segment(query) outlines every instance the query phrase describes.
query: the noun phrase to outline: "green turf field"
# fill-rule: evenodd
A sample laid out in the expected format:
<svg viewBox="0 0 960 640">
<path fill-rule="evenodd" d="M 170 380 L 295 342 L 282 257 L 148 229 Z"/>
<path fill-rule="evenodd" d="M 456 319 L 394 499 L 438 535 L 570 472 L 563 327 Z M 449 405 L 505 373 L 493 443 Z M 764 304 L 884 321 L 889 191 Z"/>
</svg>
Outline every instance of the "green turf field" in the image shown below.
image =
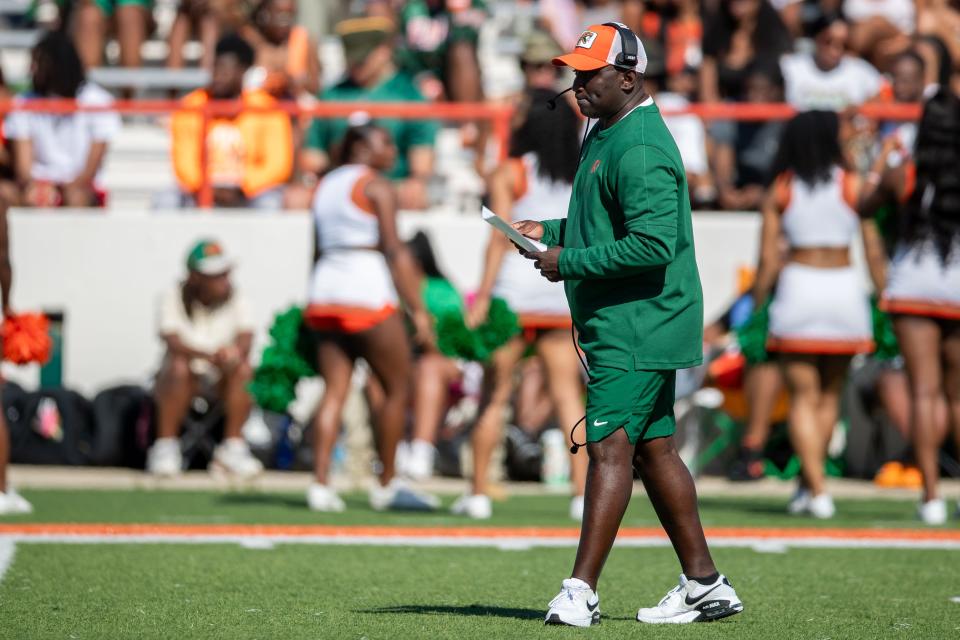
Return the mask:
<svg viewBox="0 0 960 640">
<path fill-rule="evenodd" d="M 340 514 L 320 514 L 307 511 L 303 493 L 232 493 L 148 490 L 134 491 L 89 491 L 35 490 L 22 492 L 35 505 L 35 513 L 29 516 L 5 517 L 4 522 L 85 522 L 217 524 L 327 524 L 445 526 L 573 526 L 566 514 L 570 499 L 565 496 L 518 496 L 494 504 L 494 517 L 488 521 L 475 522 L 451 515 L 444 509 L 435 513 L 377 513 L 370 510 L 364 493 L 346 494 L 347 512 Z M 701 515 L 706 526 L 832 527 L 909 528 L 918 527 L 914 502 L 891 500 L 837 500 L 837 517 L 828 521 L 792 517 L 785 513 L 786 500 L 779 498 L 740 498 L 700 497 Z M 658 521 L 647 499 L 640 494 L 633 499 L 622 526 L 657 526 Z M 947 528 L 960 528 L 960 520 L 951 519 Z M 444 507 L 452 503 L 453 497 L 445 497 Z"/>
<path fill-rule="evenodd" d="M 643 627 L 632 619 L 638 606 L 653 606 L 675 582 L 679 568 L 668 548 L 620 548 L 613 551 L 600 585 L 602 626 L 584 630 L 541 626 L 544 607 L 570 569 L 574 548 L 503 550 L 491 548 L 448 548 L 280 544 L 268 549 L 247 549 L 234 544 L 101 544 L 18 543 L 11 566 L 0 583 L 0 638 L 231 638 L 386 638 L 652 638 L 729 638 L 734 640 L 960 638 L 960 581 L 960 551 L 885 549 L 791 549 L 781 554 L 726 548 L 714 550 L 719 567 L 729 575 L 745 603 L 745 613 L 718 623 L 677 627 Z M 146 491 L 28 491 L 37 511 L 30 517 L 4 518 L 2 522 L 128 522 L 188 524 L 298 524 L 323 523 L 440 526 L 469 524 L 448 515 L 374 514 L 366 508 L 363 495 L 348 496 L 348 513 L 325 517 L 305 511 L 301 495 Z M 709 526 L 820 526 L 815 522 L 783 516 L 781 500 L 703 499 L 703 517 Z M 518 497 L 496 505 L 491 525 L 569 526 L 564 497 Z M 831 527 L 916 527 L 911 503 L 892 501 L 838 501 L 839 516 Z M 656 522 L 646 501 L 638 497 L 627 514 L 627 526 L 650 526 Z"/>
</svg>

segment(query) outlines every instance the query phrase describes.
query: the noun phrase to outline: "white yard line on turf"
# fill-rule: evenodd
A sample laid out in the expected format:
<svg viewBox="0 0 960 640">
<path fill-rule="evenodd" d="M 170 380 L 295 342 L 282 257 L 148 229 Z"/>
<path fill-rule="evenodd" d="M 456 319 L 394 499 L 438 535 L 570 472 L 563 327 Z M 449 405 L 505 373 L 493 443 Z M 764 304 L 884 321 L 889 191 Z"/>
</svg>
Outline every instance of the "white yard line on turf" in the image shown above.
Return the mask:
<svg viewBox="0 0 960 640">
<path fill-rule="evenodd" d="M 504 550 L 524 550 L 539 547 L 566 547 L 577 546 L 578 538 L 525 536 L 518 537 L 380 536 L 294 535 L 194 535 L 149 533 L 141 535 L 113 534 L 0 534 L 0 568 L 5 568 L 3 550 L 8 548 L 11 559 L 14 543 L 48 544 L 237 544 L 249 549 L 267 549 L 276 544 L 295 544 L 347 546 L 479 547 L 498 548 Z M 960 540 L 930 540 L 815 537 L 793 538 L 714 537 L 709 539 L 711 547 L 740 548 L 752 548 L 760 552 L 769 552 L 774 548 L 870 549 L 925 549 L 960 550 Z M 669 546 L 669 541 L 662 537 L 628 537 L 617 541 L 617 547 L 649 548 Z"/>
<path fill-rule="evenodd" d="M 16 544 L 14 539 L 0 537 L 0 581 L 1 583 L 7 571 L 12 564 L 16 548 Z"/>
</svg>

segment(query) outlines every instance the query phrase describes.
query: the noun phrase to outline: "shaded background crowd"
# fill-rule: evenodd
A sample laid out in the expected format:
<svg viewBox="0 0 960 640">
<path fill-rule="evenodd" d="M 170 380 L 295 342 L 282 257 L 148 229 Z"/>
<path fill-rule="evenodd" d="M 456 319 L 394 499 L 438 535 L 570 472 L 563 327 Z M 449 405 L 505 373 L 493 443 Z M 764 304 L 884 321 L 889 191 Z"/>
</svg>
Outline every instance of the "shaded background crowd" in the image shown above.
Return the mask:
<svg viewBox="0 0 960 640">
<path fill-rule="evenodd" d="M 783 160 L 783 146 L 842 145 L 843 164 L 875 188 L 872 177 L 909 163 L 919 128 L 914 118 L 864 116 L 862 105 L 915 105 L 944 92 L 960 92 L 960 4 L 954 0 L 529 0 L 360 0 L 300 3 L 291 0 L 26 0 L 4 4 L 0 91 L 9 99 L 0 151 L 0 197 L 10 206 L 191 209 L 202 203 L 206 189 L 213 207 L 282 211 L 317 210 L 316 189 L 330 171 L 351 161 L 371 165 L 393 181 L 397 208 L 429 217 L 436 210 L 474 213 L 484 201 L 515 205 L 529 192 L 528 175 L 509 162 L 532 155 L 547 181 L 570 183 L 584 123 L 569 102 L 554 117 L 541 107 L 573 78 L 551 65 L 551 58 L 575 46 L 584 25 L 620 20 L 641 37 L 649 59 L 644 84 L 659 106 L 682 154 L 695 210 L 753 212 L 764 209 L 782 173 L 803 169 Z M 251 397 L 253 325 L 246 302 L 229 284 L 233 257 L 214 240 L 191 247 L 186 278 L 162 299 L 159 330 L 167 350 L 152 391 L 115 391 L 98 405 L 124 405 L 124 421 L 143 422 L 146 403 L 157 406 L 156 418 L 108 461 L 140 464 L 163 476 L 209 461 L 213 467 L 246 477 L 267 465 L 285 468 L 311 465 L 304 429 L 313 420 L 309 391 L 298 387 L 292 404 L 277 407 L 262 384 Z M 397 472 L 418 481 L 437 473 L 474 476 L 471 496 L 497 493 L 486 481 L 493 450 L 502 451 L 510 478 L 574 483 L 571 516 L 577 516 L 579 463 L 563 456 L 565 434 L 582 412 L 579 372 L 566 325 L 531 324 L 521 313 L 522 341 L 506 335 L 498 344 L 443 347 L 439 321 L 431 338 L 417 333 L 416 356 L 402 385 L 411 427 L 397 448 Z M 805 445 L 771 426 L 785 422 L 801 388 L 766 358 L 752 358 L 736 335 L 769 294 L 745 272 L 738 301 L 705 332 L 709 364 L 678 380 L 677 419 L 696 423 L 684 442 L 687 464 L 739 480 L 796 476 Z M 893 346 L 890 353 L 841 361 L 839 377 L 821 368 L 829 426 L 828 473 L 871 477 L 884 486 L 922 487 L 911 448 L 911 384 Z M 296 111 L 340 102 L 437 104 L 484 103 L 514 108 L 507 150 L 488 119 L 386 118 L 355 109 L 349 117 L 312 117 Z M 490 245 L 484 279 L 461 306 L 465 332 L 493 318 L 491 294 L 502 250 Z M 425 234 L 408 242 L 414 276 L 424 282 L 446 283 Z M 396 399 L 396 385 L 362 369 L 354 378 L 374 415 Z M 176 99 L 178 106 L 158 119 L 110 110 L 117 99 Z M 781 103 L 801 112 L 837 112 L 833 139 L 821 135 L 823 120 L 788 127 Z M 35 98 L 65 98 L 98 110 L 52 114 L 28 109 Z M 430 508 L 430 496 L 413 491 L 370 498 L 372 503 Z M 700 117 L 707 106 L 760 105 L 753 118 Z M 394 161 L 378 166 L 381 141 L 363 127 L 386 132 Z M 336 495 L 307 494 L 312 507 L 337 511 Z M 345 440 L 314 452 L 341 461 L 351 438 Z M 956 475 L 960 469 L 950 444 L 942 455 L 943 470 Z M 236 102 L 206 119 L 199 110 L 219 99 Z M 461 504 L 465 514 L 485 518 L 489 505 Z M 845 429 L 833 430 L 843 388 Z M 380 450 L 378 471 L 389 480 L 394 471 Z M 471 433 L 475 469 L 461 450 Z M 366 419 L 339 405 L 347 424 Z M 501 449 L 501 415 L 512 415 Z M 424 285 L 435 302 L 444 295 Z M 366 194 L 351 201 L 363 209 Z"/>
<path fill-rule="evenodd" d="M 582 25 L 620 19 L 643 38 L 648 55 L 647 86 L 665 111 L 696 105 L 785 102 L 798 109 L 843 109 L 870 103 L 915 103 L 935 85 L 958 83 L 960 13 L 954 1 L 847 1 L 669 0 L 505 2 L 435 0 L 301 3 L 292 0 L 200 2 L 52 0 L 24 3 L 24 13 L 5 15 L 9 27 L 0 36 L 6 95 L 77 99 L 80 104 L 109 106 L 112 93 L 126 97 L 168 97 L 186 93 L 181 104 L 194 110 L 212 99 L 240 99 L 251 112 L 209 123 L 207 159 L 216 206 L 306 209 L 315 181 L 327 171 L 346 127 L 346 120 L 279 117 L 265 108 L 293 101 L 304 108 L 325 101 L 520 103 L 525 88 L 557 89 L 570 80 L 549 66 L 550 57 L 574 44 Z M 6 200 L 28 206 L 152 203 L 157 208 L 195 205 L 201 182 L 200 115 L 174 114 L 166 141 L 143 121 L 106 113 L 74 117 L 71 125 L 53 134 L 45 118 L 25 115 L 6 119 L 0 168 Z M 493 151 L 488 120 L 452 124 L 429 120 L 385 120 L 399 148 L 398 162 L 392 171 L 404 209 L 471 208 L 482 197 Z M 668 120 L 685 160 L 695 209 L 749 210 L 758 208 L 783 122 L 761 114 L 759 121 L 727 121 L 679 115 Z M 895 135 L 906 148 L 912 144 L 909 126 L 865 120 L 859 123 L 858 162 L 865 170 L 885 138 Z M 142 168 L 156 177 L 133 189 L 121 161 L 136 150 L 167 158 Z M 113 150 L 118 161 L 104 172 L 104 160 Z M 157 184 L 158 176 L 176 184 Z"/>
</svg>

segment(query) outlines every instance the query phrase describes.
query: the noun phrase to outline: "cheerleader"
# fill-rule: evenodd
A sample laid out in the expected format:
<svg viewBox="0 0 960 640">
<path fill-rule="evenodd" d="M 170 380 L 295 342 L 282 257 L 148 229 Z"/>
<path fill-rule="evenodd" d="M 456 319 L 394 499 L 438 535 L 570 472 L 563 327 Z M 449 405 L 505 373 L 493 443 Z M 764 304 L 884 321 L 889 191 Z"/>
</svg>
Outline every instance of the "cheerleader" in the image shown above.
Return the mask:
<svg viewBox="0 0 960 640">
<path fill-rule="evenodd" d="M 789 431 L 792 445 L 802 464 L 800 487 L 788 506 L 790 514 L 808 513 L 818 518 L 831 518 L 836 511 L 831 497 L 826 493 L 824 467 L 827 447 L 838 417 L 840 396 L 852 355 L 873 350 L 871 313 L 861 274 L 851 266 L 850 247 L 862 229 L 874 280 L 882 258 L 873 224 L 861 225 L 855 209 L 859 185 L 857 177 L 845 170 L 838 116 L 832 112 L 811 111 L 797 115 L 785 127 L 773 168 L 776 178 L 763 206 L 760 265 L 753 295 L 758 305 L 763 304 L 776 283 L 776 294 L 770 304 L 768 350 L 778 356 L 791 397 Z M 786 262 L 778 274 L 781 241 L 789 246 Z"/>
<path fill-rule="evenodd" d="M 32 505 L 18 493 L 14 489 L 9 483 L 7 475 L 7 468 L 10 452 L 10 439 L 4 410 L 0 412 L 0 516 L 9 515 L 27 514 L 32 512 Z M 5 200 L 0 195 L 0 304 L 4 318 L 12 315 L 10 307 L 10 294 L 12 279 L 12 271 L 9 256 L 9 240 L 7 221 L 7 211 L 8 207 Z"/>
<path fill-rule="evenodd" d="M 340 430 L 343 407 L 351 385 L 355 359 L 363 357 L 384 392 L 374 411 L 375 439 L 380 462 L 379 485 L 370 489 L 370 505 L 375 509 L 433 509 L 437 504 L 434 498 L 414 492 L 395 478 L 395 453 L 403 431 L 412 368 L 411 348 L 398 304 L 398 294 L 410 314 L 418 343 L 432 343 L 432 322 L 421 300 L 411 255 L 396 233 L 396 198 L 392 185 L 381 175 L 393 165 L 397 151 L 388 133 L 378 126 L 367 124 L 349 128 L 339 152 L 343 164 L 325 176 L 318 188 L 312 203 L 319 255 L 310 284 L 310 302 L 305 313 L 305 322 L 315 332 L 318 370 L 326 385 L 314 423 L 315 480 L 307 492 L 309 508 L 319 511 L 343 511 L 344 503 L 329 484 L 330 457 Z"/>
<path fill-rule="evenodd" d="M 888 205 L 895 205 L 897 213 L 894 248 L 887 270 L 880 307 L 893 316 L 893 325 L 906 367 L 911 399 L 911 432 L 914 454 L 923 478 L 923 495 L 918 514 L 922 521 L 931 525 L 944 524 L 947 518 L 947 504 L 938 494 L 939 467 L 938 455 L 947 433 L 947 422 L 951 422 L 957 443 L 960 449 L 960 175 L 956 172 L 960 159 L 960 99 L 947 89 L 942 89 L 925 106 L 919 127 L 913 160 L 892 167 L 887 156 L 897 150 L 888 145 L 867 179 L 867 188 L 860 208 L 862 214 L 872 216 Z"/>
<path fill-rule="evenodd" d="M 468 314 L 468 324 L 477 326 L 486 318 L 492 297 L 502 298 L 519 317 L 523 332 L 495 352 L 485 372 L 480 413 L 472 434 L 474 463 L 471 493 L 454 502 L 453 511 L 474 518 L 489 518 L 492 511 L 487 482 L 489 464 L 502 433 L 505 412 L 511 396 L 515 369 L 531 344 L 542 359 L 547 372 L 548 388 L 561 427 L 567 431 L 584 416 L 583 391 L 580 365 L 572 337 L 569 311 L 562 284 L 546 282 L 529 262 L 516 252 L 502 234 L 492 233 L 487 248 L 482 280 Z M 499 166 L 491 176 L 489 186 L 491 209 L 510 221 L 548 219 L 564 215 L 567 210 L 579 154 L 577 116 L 565 101 L 558 102 L 556 111 L 545 107 L 551 92 L 534 88 L 527 95 L 525 118 L 513 135 L 509 159 Z M 581 519 L 587 460 L 585 451 L 571 457 L 572 498 L 570 512 L 571 518 Z"/>
</svg>

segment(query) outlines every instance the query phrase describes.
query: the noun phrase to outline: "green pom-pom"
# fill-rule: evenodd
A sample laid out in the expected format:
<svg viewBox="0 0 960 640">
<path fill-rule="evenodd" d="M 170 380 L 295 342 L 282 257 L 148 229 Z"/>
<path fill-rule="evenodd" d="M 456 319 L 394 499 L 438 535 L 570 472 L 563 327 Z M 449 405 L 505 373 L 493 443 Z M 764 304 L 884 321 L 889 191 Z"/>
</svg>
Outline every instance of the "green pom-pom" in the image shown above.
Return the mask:
<svg viewBox="0 0 960 640">
<path fill-rule="evenodd" d="M 737 336 L 740 348 L 748 364 L 756 364 L 765 362 L 770 358 L 766 347 L 768 332 L 770 299 L 765 304 L 753 311 L 747 320 L 737 331 Z"/>
<path fill-rule="evenodd" d="M 249 389 L 257 404 L 266 410 L 283 413 L 295 397 L 295 389 L 299 379 L 314 375 L 314 369 L 301 353 L 302 346 L 302 308 L 293 307 L 276 315 L 269 333 L 272 341 L 263 352 Z"/>
<path fill-rule="evenodd" d="M 876 344 L 875 357 L 881 360 L 891 360 L 900 355 L 899 347 L 890 315 L 880 310 L 877 299 L 874 295 L 871 299 L 871 307 L 873 326 L 874 343 Z"/>
<path fill-rule="evenodd" d="M 519 327 L 517 317 L 502 299 L 494 298 L 491 302 L 487 320 L 480 326 L 473 330 L 466 326 L 464 315 L 464 306 L 461 296 L 448 281 L 438 278 L 428 278 L 424 284 L 423 297 L 428 310 L 434 318 L 438 351 L 449 357 L 482 362 L 487 361 L 494 351 L 519 332 Z"/>
<path fill-rule="evenodd" d="M 478 336 L 482 351 L 481 360 L 486 361 L 497 349 L 519 333 L 520 328 L 517 315 L 511 310 L 505 301 L 499 298 L 492 298 L 490 305 L 487 319 L 483 325 L 478 327 L 476 332 Z"/>
</svg>

